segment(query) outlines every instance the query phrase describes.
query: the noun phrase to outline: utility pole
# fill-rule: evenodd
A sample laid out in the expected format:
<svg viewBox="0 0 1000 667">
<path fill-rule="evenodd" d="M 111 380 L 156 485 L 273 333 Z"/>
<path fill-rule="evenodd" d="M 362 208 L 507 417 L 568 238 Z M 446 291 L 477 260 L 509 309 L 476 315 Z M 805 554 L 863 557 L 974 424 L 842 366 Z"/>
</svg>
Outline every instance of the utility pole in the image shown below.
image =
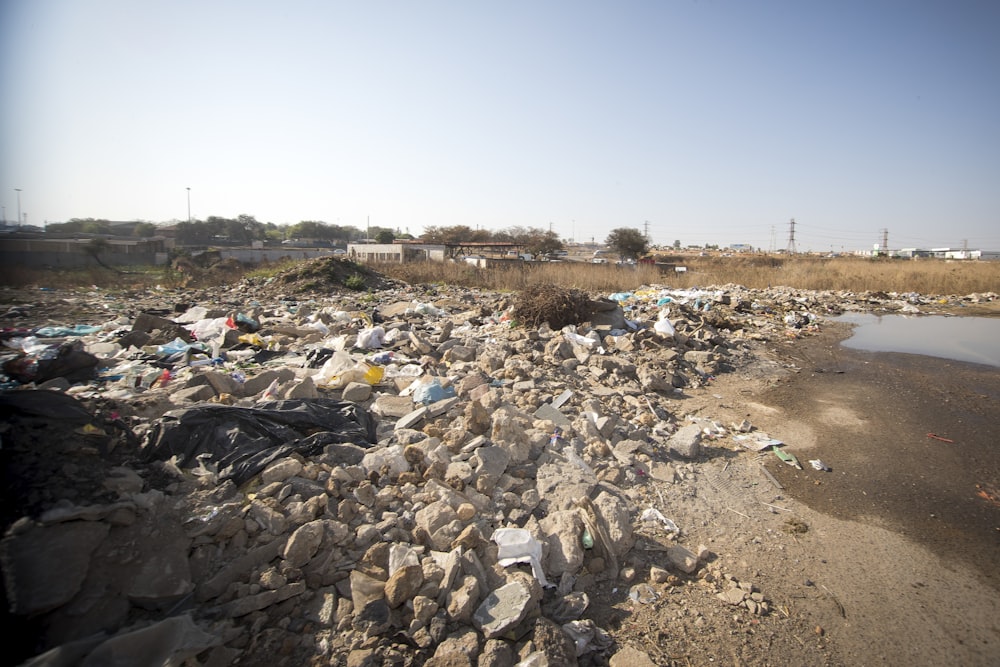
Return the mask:
<svg viewBox="0 0 1000 667">
<path fill-rule="evenodd" d="M 788 254 L 796 254 L 795 235 L 795 222 L 794 218 L 791 218 L 789 226 L 789 234 L 787 250 Z"/>
<path fill-rule="evenodd" d="M 22 190 L 19 188 L 15 188 L 17 195 L 17 204 L 18 214 L 17 223 L 19 229 L 22 224 L 21 201 L 20 194 Z"/>
<path fill-rule="evenodd" d="M 774 225 L 771 225 L 771 235 L 770 240 L 769 253 L 773 253 L 775 249 L 775 229 Z"/>
<path fill-rule="evenodd" d="M 187 216 L 188 222 L 191 223 L 191 211 L 190 196 L 190 192 L 191 188 L 187 187 Z"/>
</svg>

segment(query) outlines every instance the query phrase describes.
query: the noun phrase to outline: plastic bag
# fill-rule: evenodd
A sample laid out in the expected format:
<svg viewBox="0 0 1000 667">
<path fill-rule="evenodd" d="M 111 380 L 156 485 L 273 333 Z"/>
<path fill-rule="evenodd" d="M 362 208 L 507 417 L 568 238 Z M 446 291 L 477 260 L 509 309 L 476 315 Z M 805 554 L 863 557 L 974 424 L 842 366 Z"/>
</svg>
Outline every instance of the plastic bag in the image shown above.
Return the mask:
<svg viewBox="0 0 1000 667">
<path fill-rule="evenodd" d="M 654 330 L 664 336 L 674 336 L 676 332 L 674 327 L 668 318 L 669 310 L 664 308 L 660 313 L 659 318 L 654 325 Z"/>
<path fill-rule="evenodd" d="M 413 390 L 412 397 L 414 403 L 420 403 L 427 405 L 448 398 L 454 397 L 456 393 L 453 386 L 444 387 L 438 378 L 435 377 L 428 381 L 418 382 L 417 385 Z"/>
<path fill-rule="evenodd" d="M 228 326 L 227 318 L 204 319 L 185 326 L 196 340 L 208 340 L 223 335 L 232 327 Z"/>
<path fill-rule="evenodd" d="M 385 330 L 380 326 L 361 330 L 358 335 L 356 347 L 362 349 L 372 349 L 381 348 L 385 341 Z"/>
<path fill-rule="evenodd" d="M 492 539 L 499 547 L 497 555 L 499 566 L 504 567 L 517 563 L 529 563 L 535 577 L 544 588 L 552 586 L 547 581 L 541 565 L 542 549 L 542 544 L 532 536 L 528 530 L 516 528 L 501 528 L 494 531 Z"/>
<path fill-rule="evenodd" d="M 384 375 L 384 369 L 379 366 L 370 364 L 364 361 L 356 361 L 348 353 L 338 350 L 326 361 L 317 373 L 313 375 L 313 379 L 317 386 L 325 386 L 335 388 L 342 388 L 351 382 L 363 382 L 373 385 L 381 381 Z"/>
</svg>

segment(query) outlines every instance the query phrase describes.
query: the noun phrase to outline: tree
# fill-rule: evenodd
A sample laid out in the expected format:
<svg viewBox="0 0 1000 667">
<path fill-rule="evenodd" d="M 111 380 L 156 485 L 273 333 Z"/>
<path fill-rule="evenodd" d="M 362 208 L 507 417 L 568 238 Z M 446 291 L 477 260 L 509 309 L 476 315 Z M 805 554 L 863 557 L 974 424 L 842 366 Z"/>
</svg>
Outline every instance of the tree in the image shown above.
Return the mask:
<svg viewBox="0 0 1000 667">
<path fill-rule="evenodd" d="M 681 250 L 681 242 L 679 239 L 674 241 L 673 246 L 673 250 L 677 251 Z"/>
<path fill-rule="evenodd" d="M 605 242 L 610 247 L 623 259 L 628 260 L 636 260 L 641 256 L 647 253 L 649 246 L 648 239 L 642 234 L 640 230 L 633 228 L 617 228 L 610 233 Z"/>
<path fill-rule="evenodd" d="M 89 240 L 83 247 L 84 251 L 88 254 L 101 266 L 114 272 L 119 273 L 116 269 L 104 263 L 99 256 L 103 252 L 107 251 L 110 247 L 109 241 L 105 238 L 101 237 L 97 237 Z"/>
<path fill-rule="evenodd" d="M 536 232 L 525 239 L 526 243 L 526 249 L 534 255 L 546 255 L 563 249 L 563 245 L 554 231 L 533 230 Z"/>
<path fill-rule="evenodd" d="M 386 229 L 381 229 L 374 237 L 376 243 L 381 244 L 392 244 L 395 238 L 395 234 L 390 230 Z"/>
<path fill-rule="evenodd" d="M 140 238 L 150 238 L 154 236 L 157 230 L 156 225 L 150 222 L 138 222 L 133 229 L 133 235 Z"/>
</svg>

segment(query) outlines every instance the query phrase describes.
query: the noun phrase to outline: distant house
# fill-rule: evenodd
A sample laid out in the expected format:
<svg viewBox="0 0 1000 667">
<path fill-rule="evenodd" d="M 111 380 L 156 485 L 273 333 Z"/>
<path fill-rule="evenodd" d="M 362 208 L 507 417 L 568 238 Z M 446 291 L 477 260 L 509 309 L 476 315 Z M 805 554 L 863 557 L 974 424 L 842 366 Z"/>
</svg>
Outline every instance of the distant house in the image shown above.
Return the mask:
<svg viewBox="0 0 1000 667">
<path fill-rule="evenodd" d="M 347 257 L 355 261 L 362 262 L 382 262 L 399 263 L 428 260 L 445 261 L 445 245 L 402 243 L 383 244 L 371 243 L 355 243 L 347 245 Z"/>
</svg>

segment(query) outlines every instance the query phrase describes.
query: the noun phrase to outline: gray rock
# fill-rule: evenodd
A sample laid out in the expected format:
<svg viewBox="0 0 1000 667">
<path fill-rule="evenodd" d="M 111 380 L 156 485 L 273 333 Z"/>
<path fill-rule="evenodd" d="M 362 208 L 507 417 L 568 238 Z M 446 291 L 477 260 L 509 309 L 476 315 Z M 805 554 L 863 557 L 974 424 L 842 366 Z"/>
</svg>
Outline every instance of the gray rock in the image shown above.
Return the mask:
<svg viewBox="0 0 1000 667">
<path fill-rule="evenodd" d="M 578 510 L 564 510 L 551 512 L 538 523 L 548 543 L 548 547 L 545 572 L 558 577 L 566 572 L 573 573 L 577 572 L 583 564 L 584 552 L 582 543 L 583 523 Z"/>
<path fill-rule="evenodd" d="M 372 386 L 363 382 L 350 382 L 342 389 L 342 400 L 360 403 L 366 401 L 372 396 Z"/>
<path fill-rule="evenodd" d="M 411 428 L 422 422 L 426 417 L 428 413 L 428 409 L 426 406 L 422 406 L 402 417 L 397 421 L 394 428 L 398 430 Z"/>
<path fill-rule="evenodd" d="M 487 596 L 476 610 L 472 619 L 476 627 L 481 630 L 487 639 L 499 637 L 522 621 L 536 606 L 537 602 L 530 587 L 521 580 L 516 579 L 492 592 Z"/>
<path fill-rule="evenodd" d="M 699 457 L 701 451 L 700 446 L 702 435 L 701 427 L 697 424 L 689 424 L 682 427 L 669 438 L 667 445 L 671 451 L 684 458 L 691 459 Z"/>
<path fill-rule="evenodd" d="M 414 410 L 414 404 L 411 398 L 407 396 L 381 395 L 376 398 L 371 408 L 372 412 L 382 417 L 397 418 L 403 417 Z"/>
</svg>

